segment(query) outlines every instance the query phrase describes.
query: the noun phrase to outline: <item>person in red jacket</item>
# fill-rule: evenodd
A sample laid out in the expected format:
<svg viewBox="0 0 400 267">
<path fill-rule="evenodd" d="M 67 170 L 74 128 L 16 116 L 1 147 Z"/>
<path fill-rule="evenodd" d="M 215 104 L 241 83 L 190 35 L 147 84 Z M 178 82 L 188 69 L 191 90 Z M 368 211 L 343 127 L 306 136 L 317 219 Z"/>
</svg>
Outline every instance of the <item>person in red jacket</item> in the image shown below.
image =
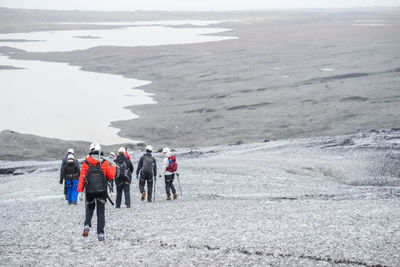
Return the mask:
<svg viewBox="0 0 400 267">
<path fill-rule="evenodd" d="M 83 236 L 87 238 L 91 225 L 92 216 L 97 205 L 97 232 L 99 241 L 104 241 L 104 235 L 105 217 L 104 213 L 107 196 L 107 190 L 106 179 L 110 180 L 114 179 L 116 172 L 116 165 L 113 161 L 111 167 L 107 161 L 101 158 L 101 146 L 97 143 L 92 143 L 90 146 L 90 151 L 82 165 L 78 185 L 79 199 L 83 202 L 83 190 L 86 189 L 86 216 L 84 226 Z M 95 167 L 100 164 L 101 168 Z"/>
</svg>

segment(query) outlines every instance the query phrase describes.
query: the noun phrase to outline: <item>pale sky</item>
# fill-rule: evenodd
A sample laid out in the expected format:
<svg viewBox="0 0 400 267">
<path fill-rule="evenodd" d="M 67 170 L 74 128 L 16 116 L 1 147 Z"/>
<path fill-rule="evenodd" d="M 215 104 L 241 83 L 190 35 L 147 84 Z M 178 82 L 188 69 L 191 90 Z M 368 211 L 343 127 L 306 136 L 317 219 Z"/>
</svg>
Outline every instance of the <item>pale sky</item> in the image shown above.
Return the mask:
<svg viewBox="0 0 400 267">
<path fill-rule="evenodd" d="M 132 10 L 195 10 L 199 11 L 212 10 L 218 11 L 223 10 L 249 10 L 272 9 L 301 8 L 338 8 L 361 7 L 400 7 L 400 0 L 180 0 L 182 1 L 174 0 L 0 0 L 0 7 L 38 9 L 67 10 L 107 10 L 112 11 L 119 10 L 123 11 Z"/>
</svg>

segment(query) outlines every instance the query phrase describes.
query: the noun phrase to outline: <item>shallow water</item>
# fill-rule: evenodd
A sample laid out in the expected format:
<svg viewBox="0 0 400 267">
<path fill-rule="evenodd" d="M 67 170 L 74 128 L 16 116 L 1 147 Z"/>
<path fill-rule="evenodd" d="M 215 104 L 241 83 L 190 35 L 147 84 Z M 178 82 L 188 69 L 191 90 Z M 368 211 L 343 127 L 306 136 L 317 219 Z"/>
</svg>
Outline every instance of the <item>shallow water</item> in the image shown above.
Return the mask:
<svg viewBox="0 0 400 267">
<path fill-rule="evenodd" d="M 122 107 L 133 105 L 155 103 L 151 96 L 142 90 L 132 88 L 142 86 L 151 82 L 129 78 L 122 76 L 83 71 L 78 67 L 69 65 L 65 63 L 58 63 L 10 59 L 4 56 L 0 56 L 0 60 L 3 64 L 21 68 L 17 70 L 0 70 L 0 78 L 2 85 L 0 103 L 2 115 L 0 119 L 0 129 L 8 129 L 20 132 L 68 140 L 78 140 L 95 141 L 105 144 L 118 143 L 132 141 L 116 136 L 119 129 L 108 127 L 109 122 L 117 120 L 125 120 L 138 117 Z"/>
<path fill-rule="evenodd" d="M 136 26 L 134 27 L 125 27 L 110 29 L 71 30 L 33 32 L 25 33 L 16 33 L 0 34 L 1 44 L 31 52 L 45 52 L 83 50 L 99 46 L 124 46 L 128 47 L 141 46 L 155 46 L 160 45 L 183 44 L 197 43 L 235 39 L 237 37 L 223 36 L 211 36 L 207 34 L 215 34 L 229 31 L 229 29 L 219 28 L 176 28 L 164 26 Z M 109 26 L 114 24 L 105 24 Z"/>
</svg>

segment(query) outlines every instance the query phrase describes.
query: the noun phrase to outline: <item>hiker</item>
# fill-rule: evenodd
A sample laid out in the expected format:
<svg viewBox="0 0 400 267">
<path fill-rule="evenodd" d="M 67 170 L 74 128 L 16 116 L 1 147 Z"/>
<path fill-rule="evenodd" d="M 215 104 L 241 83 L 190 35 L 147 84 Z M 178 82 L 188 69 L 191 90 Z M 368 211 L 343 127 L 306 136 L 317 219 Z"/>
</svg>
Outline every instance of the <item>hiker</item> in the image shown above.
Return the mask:
<svg viewBox="0 0 400 267">
<path fill-rule="evenodd" d="M 173 195 L 173 199 L 177 199 L 178 195 L 175 188 L 173 184 L 173 183 L 176 171 L 177 173 L 177 168 L 176 157 L 171 154 L 170 148 L 166 147 L 162 149 L 162 154 L 164 157 L 162 164 L 162 171 L 159 177 L 165 177 L 165 188 L 167 196 L 166 200 L 171 200 L 171 190 Z"/>
<path fill-rule="evenodd" d="M 73 204 L 77 205 L 78 192 L 77 191 L 79 175 L 80 175 L 80 170 L 79 163 L 77 164 L 77 160 L 75 160 L 74 154 L 69 154 L 67 157 L 66 163 L 65 164 L 61 171 L 61 175 L 62 179 L 60 180 L 60 184 L 62 184 L 62 180 L 65 180 L 66 190 L 67 200 L 69 205 Z"/>
<path fill-rule="evenodd" d="M 107 179 L 111 180 L 115 177 L 116 171 L 116 165 L 113 161 L 111 167 L 107 161 L 101 158 L 101 146 L 97 143 L 92 143 L 90 146 L 90 152 L 83 163 L 79 179 L 78 191 L 80 200 L 83 201 L 83 191 L 85 188 L 86 198 L 85 204 L 86 219 L 85 217 L 83 236 L 87 238 L 91 225 L 92 216 L 97 205 L 97 232 L 99 241 L 104 241 L 104 235 L 105 217 L 104 213 L 105 209 L 105 204 L 108 197 L 107 188 Z"/>
<path fill-rule="evenodd" d="M 146 197 L 146 192 L 144 188 L 146 180 L 147 182 L 147 198 L 148 202 L 149 202 L 153 201 L 151 200 L 153 185 L 153 176 L 155 181 L 156 180 L 157 170 L 156 162 L 155 158 L 151 154 L 153 149 L 152 146 L 148 145 L 147 147 L 146 145 L 146 152 L 139 160 L 136 172 L 136 179 L 139 179 L 139 172 L 140 174 L 139 187 L 141 195 L 141 201 L 144 201 Z"/>
<path fill-rule="evenodd" d="M 114 183 L 115 177 L 114 179 L 110 181 L 109 179 L 108 182 L 110 186 L 110 192 L 114 192 Z M 116 156 L 114 152 L 110 152 L 109 155 L 110 161 L 115 161 L 116 157 Z M 118 169 L 117 167 L 116 176 L 117 177 L 118 175 Z"/>
<path fill-rule="evenodd" d="M 59 183 L 62 184 L 63 184 L 64 176 L 63 178 L 62 171 L 67 161 L 67 156 L 71 154 L 74 155 L 74 149 L 70 148 L 67 151 L 67 155 L 63 158 L 60 169 L 60 179 Z M 64 194 L 65 200 L 69 201 L 68 200 L 67 193 L 67 186 L 65 182 L 64 184 Z M 77 168 L 79 168 L 79 163 L 77 159 L 75 162 Z"/>
<path fill-rule="evenodd" d="M 115 181 L 117 190 L 116 203 L 116 208 L 120 208 L 122 197 L 122 192 L 124 192 L 125 198 L 125 204 L 127 208 L 130 208 L 131 199 L 130 198 L 130 185 L 134 168 L 130 160 L 126 156 L 126 152 L 124 147 L 120 147 L 118 151 L 118 155 L 114 161 L 117 165 L 118 172 L 118 176 L 116 176 Z"/>
</svg>

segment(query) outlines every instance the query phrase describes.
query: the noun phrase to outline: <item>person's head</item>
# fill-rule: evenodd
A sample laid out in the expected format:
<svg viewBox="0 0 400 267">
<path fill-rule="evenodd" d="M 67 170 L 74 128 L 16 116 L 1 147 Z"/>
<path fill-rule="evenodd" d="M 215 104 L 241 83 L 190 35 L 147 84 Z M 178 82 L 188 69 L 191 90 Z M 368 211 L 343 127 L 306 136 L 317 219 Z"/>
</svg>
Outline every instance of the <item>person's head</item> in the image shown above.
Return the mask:
<svg viewBox="0 0 400 267">
<path fill-rule="evenodd" d="M 100 144 L 99 144 L 95 142 L 93 142 L 90 146 L 90 150 L 89 154 L 100 154 L 101 148 Z"/>
<path fill-rule="evenodd" d="M 70 162 L 75 160 L 75 158 L 73 154 L 69 154 L 67 157 L 67 161 Z"/>
<path fill-rule="evenodd" d="M 125 149 L 124 147 L 120 147 L 118 150 L 118 154 L 121 155 L 125 155 L 126 150 Z"/>
<path fill-rule="evenodd" d="M 169 154 L 171 152 L 169 147 L 164 147 L 162 150 L 162 154 L 165 155 Z"/>
<path fill-rule="evenodd" d="M 151 145 L 147 145 L 145 149 L 146 149 L 146 152 L 151 153 L 152 153 L 153 148 L 152 147 Z"/>
<path fill-rule="evenodd" d="M 67 151 L 67 154 L 73 154 L 74 156 L 74 149 L 73 148 L 69 148 Z"/>
</svg>

